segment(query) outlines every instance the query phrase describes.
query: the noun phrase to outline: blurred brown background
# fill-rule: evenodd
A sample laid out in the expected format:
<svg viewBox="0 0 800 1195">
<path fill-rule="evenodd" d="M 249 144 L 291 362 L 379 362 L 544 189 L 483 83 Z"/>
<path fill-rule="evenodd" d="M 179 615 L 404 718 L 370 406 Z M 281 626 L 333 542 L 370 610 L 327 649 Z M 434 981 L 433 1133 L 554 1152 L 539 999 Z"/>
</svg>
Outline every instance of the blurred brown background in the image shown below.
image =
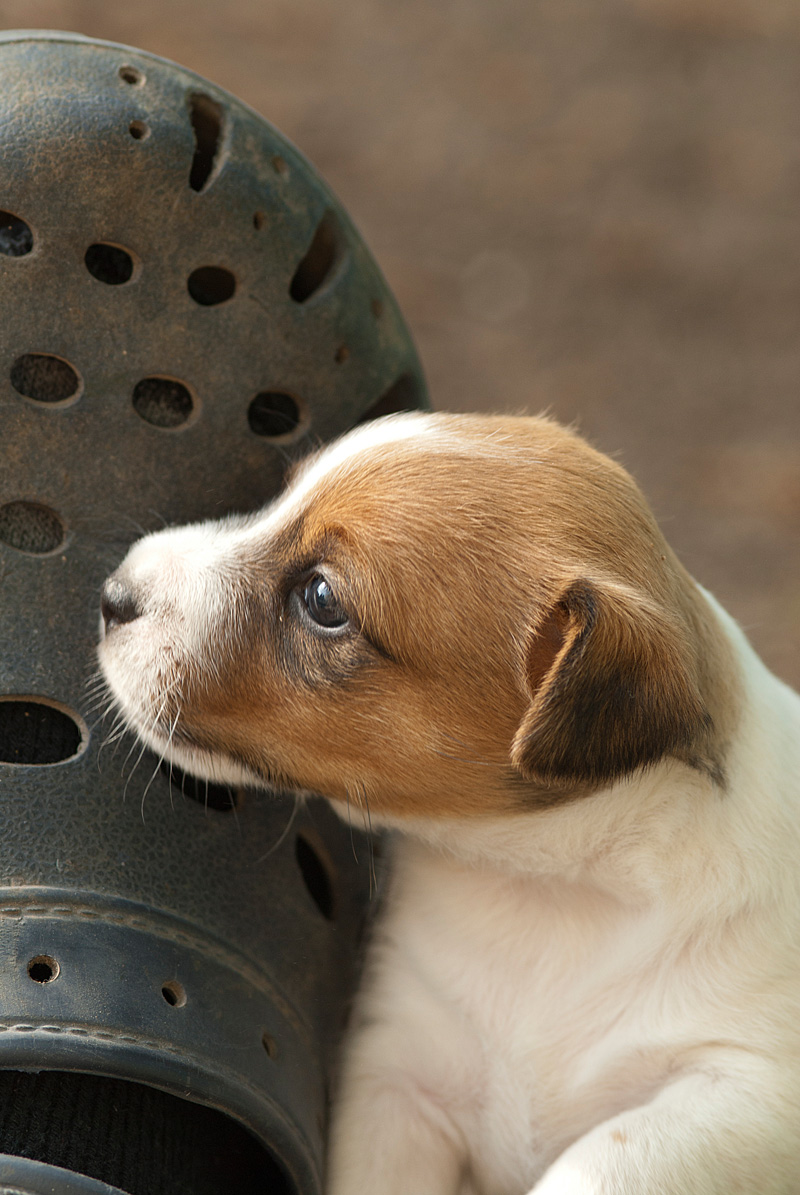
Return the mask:
<svg viewBox="0 0 800 1195">
<path fill-rule="evenodd" d="M 786 679 L 800 686 L 800 29 L 799 0 L 136 0 L 0 0 L 0 27 L 65 28 L 134 45 L 171 58 L 224 86 L 264 114 L 306 152 L 342 199 L 387 273 L 417 341 L 438 408 L 551 410 L 624 462 L 637 475 L 683 560 L 744 625 L 767 662 Z"/>
</svg>

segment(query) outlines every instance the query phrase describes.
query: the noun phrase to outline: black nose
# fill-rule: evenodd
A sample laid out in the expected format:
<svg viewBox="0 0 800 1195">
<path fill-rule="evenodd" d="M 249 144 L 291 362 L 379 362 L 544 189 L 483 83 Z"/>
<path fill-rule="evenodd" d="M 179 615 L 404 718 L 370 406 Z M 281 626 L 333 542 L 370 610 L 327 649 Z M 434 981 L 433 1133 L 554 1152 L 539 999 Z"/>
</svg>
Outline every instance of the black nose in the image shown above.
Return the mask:
<svg viewBox="0 0 800 1195">
<path fill-rule="evenodd" d="M 115 626 L 134 621 L 140 616 L 141 612 L 135 595 L 129 587 L 114 574 L 106 582 L 103 589 L 101 600 L 101 611 L 107 633 Z"/>
</svg>

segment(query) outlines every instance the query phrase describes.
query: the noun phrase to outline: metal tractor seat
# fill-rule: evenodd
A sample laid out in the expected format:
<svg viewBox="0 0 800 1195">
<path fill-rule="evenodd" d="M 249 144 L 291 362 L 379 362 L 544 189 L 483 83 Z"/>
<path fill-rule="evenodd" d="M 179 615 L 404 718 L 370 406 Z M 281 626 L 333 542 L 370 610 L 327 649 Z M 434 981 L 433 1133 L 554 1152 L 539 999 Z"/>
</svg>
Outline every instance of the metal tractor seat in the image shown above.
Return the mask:
<svg viewBox="0 0 800 1195">
<path fill-rule="evenodd" d="M 276 493 L 289 462 L 363 419 L 427 404 L 419 361 L 392 294 L 344 210 L 300 153 L 254 111 L 189 71 L 141 51 L 64 33 L 21 32 L 0 34 L 0 762 L 0 1192 L 153 1195 L 320 1195 L 329 1085 L 357 969 L 359 941 L 369 903 L 368 847 L 320 801 L 297 810 L 287 797 L 201 784 L 114 740 L 92 703 L 99 594 L 103 580 L 143 530 L 257 507 Z"/>
</svg>

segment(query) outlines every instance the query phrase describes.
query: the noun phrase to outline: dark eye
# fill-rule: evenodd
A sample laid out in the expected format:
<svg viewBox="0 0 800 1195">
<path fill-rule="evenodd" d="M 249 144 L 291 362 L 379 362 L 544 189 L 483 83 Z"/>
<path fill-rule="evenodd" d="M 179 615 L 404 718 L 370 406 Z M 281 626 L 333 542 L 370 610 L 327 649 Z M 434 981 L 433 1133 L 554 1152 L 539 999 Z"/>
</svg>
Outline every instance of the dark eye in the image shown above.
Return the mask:
<svg viewBox="0 0 800 1195">
<path fill-rule="evenodd" d="M 345 626 L 349 620 L 348 616 L 335 594 L 330 584 L 322 575 L 316 574 L 307 583 L 302 592 L 303 601 L 312 620 L 322 627 L 330 629 Z"/>
</svg>

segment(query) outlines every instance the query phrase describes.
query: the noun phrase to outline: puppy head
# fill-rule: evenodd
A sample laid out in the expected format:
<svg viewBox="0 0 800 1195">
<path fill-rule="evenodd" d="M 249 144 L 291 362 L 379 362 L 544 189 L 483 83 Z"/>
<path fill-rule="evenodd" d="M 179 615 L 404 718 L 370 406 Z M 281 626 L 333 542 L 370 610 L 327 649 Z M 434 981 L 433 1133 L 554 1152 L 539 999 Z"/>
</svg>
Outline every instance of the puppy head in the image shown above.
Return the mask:
<svg viewBox="0 0 800 1195">
<path fill-rule="evenodd" d="M 544 419 L 414 414 L 386 419 L 357 430 L 301 465 L 279 499 L 255 515 L 160 532 L 137 543 L 106 586 L 100 664 L 128 720 L 150 745 L 189 771 L 215 779 L 313 789 L 337 801 L 368 801 L 371 811 L 395 816 L 485 816 L 589 793 L 671 755 L 698 767 L 715 767 L 716 740 L 706 700 L 715 683 L 702 600 L 663 542 L 643 499 L 627 473 L 568 431 Z"/>
</svg>

